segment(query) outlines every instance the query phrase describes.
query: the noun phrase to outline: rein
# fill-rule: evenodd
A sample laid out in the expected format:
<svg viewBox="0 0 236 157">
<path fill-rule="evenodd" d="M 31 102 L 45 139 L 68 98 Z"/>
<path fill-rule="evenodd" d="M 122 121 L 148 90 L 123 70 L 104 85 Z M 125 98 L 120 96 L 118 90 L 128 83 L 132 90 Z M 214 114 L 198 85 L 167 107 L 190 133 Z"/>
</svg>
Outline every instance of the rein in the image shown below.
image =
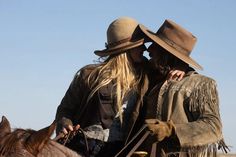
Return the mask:
<svg viewBox="0 0 236 157">
<path fill-rule="evenodd" d="M 116 157 L 120 156 L 121 153 L 135 140 L 138 136 L 139 135 L 147 128 L 147 126 L 145 123 L 142 128 L 138 131 L 130 141 L 114 156 Z M 148 130 L 148 132 L 144 134 L 144 135 L 133 148 L 129 153 L 128 155 L 132 154 L 137 148 L 138 146 L 142 144 L 145 139 L 146 139 L 150 132 Z"/>
<path fill-rule="evenodd" d="M 149 135 L 152 135 L 152 132 L 148 130 L 146 130 L 147 126 L 147 124 L 144 124 L 141 129 L 137 132 L 129 142 L 116 154 L 115 157 L 119 157 L 126 148 L 136 139 L 137 139 L 137 138 L 144 130 L 145 132 L 144 134 L 137 142 L 128 153 L 126 156 L 127 157 L 132 157 L 132 156 L 141 144 L 146 140 Z M 159 142 L 154 142 L 152 145 L 150 157 L 156 157 L 156 151 L 157 143 Z"/>
<path fill-rule="evenodd" d="M 89 149 L 87 137 L 83 129 L 82 128 L 78 128 L 80 129 L 73 131 L 69 131 L 68 134 L 65 135 L 64 133 L 59 133 L 53 140 L 62 144 L 63 145 L 65 145 L 71 141 L 77 134 L 81 134 L 83 136 L 85 143 L 86 149 L 86 153 L 89 154 Z"/>
</svg>

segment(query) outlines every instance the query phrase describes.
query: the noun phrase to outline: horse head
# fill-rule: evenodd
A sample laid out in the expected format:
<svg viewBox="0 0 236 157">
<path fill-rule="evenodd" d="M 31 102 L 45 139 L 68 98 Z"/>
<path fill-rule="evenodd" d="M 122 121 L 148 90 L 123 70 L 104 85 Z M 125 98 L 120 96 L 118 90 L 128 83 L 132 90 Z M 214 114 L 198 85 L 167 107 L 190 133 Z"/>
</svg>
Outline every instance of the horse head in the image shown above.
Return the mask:
<svg viewBox="0 0 236 157">
<path fill-rule="evenodd" d="M 54 123 L 53 123 L 49 126 L 38 131 L 36 131 L 29 129 L 26 130 L 22 129 L 17 129 L 12 132 L 11 131 L 10 124 L 6 117 L 3 116 L 0 125 L 0 139 L 1 137 L 0 144 L 0 154 L 6 156 L 6 154 L 13 153 L 14 151 L 18 151 L 18 154 L 27 154 L 31 154 L 35 156 L 41 151 L 44 146 L 49 140 L 55 129 L 56 124 Z"/>
</svg>

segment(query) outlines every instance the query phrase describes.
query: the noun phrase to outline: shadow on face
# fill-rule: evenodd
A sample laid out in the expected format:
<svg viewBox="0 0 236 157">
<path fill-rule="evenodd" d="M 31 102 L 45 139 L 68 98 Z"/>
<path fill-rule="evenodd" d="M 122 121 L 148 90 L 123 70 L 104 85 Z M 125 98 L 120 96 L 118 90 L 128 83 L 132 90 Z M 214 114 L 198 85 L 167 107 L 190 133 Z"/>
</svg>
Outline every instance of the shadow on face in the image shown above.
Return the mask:
<svg viewBox="0 0 236 157">
<path fill-rule="evenodd" d="M 139 63 L 143 62 L 143 54 L 145 50 L 146 52 L 146 46 L 144 45 L 137 47 L 130 50 L 129 50 L 128 54 L 133 62 L 135 63 Z"/>
</svg>

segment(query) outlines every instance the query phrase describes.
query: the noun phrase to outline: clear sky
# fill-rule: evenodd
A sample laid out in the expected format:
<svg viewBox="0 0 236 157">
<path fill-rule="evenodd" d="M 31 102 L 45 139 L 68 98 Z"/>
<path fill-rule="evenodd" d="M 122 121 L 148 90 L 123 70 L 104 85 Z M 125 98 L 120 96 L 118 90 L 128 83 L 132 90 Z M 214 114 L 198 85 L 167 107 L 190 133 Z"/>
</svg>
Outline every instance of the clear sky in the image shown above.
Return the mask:
<svg viewBox="0 0 236 157">
<path fill-rule="evenodd" d="M 165 19 L 171 19 L 184 27 L 198 37 L 198 41 L 193 51 L 191 56 L 203 66 L 204 70 L 199 72 L 213 78 L 217 81 L 220 98 L 220 111 L 223 124 L 223 131 L 226 143 L 231 146 L 232 152 L 236 152 L 236 125 L 235 121 L 236 117 L 235 93 L 236 85 L 236 74 L 234 69 L 236 66 L 235 56 L 236 58 L 236 30 L 236 0 L 194 0 L 148 0 L 144 1 L 132 0 L 102 0 L 98 1 L 84 0 L 42 0 L 38 1 L 30 0 L 0 0 L 0 116 L 5 115 L 11 123 L 13 128 L 18 127 L 25 128 L 40 129 L 47 126 L 54 120 L 56 109 L 65 93 L 76 71 L 83 66 L 94 62 L 97 58 L 93 52 L 98 49 L 103 49 L 106 41 L 106 30 L 109 24 L 115 19 L 122 16 L 128 16 L 134 18 L 154 31 L 156 31 Z"/>
</svg>

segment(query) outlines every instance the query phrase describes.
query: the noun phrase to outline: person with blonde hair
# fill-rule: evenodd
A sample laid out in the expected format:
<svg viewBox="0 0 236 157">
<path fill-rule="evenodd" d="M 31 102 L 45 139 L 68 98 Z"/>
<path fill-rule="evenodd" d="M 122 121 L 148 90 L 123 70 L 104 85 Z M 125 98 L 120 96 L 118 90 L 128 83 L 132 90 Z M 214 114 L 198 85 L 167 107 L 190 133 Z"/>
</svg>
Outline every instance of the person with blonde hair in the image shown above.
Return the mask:
<svg viewBox="0 0 236 157">
<path fill-rule="evenodd" d="M 60 104 L 57 109 L 56 118 L 58 123 L 57 128 L 57 134 L 62 133 L 67 134 L 72 131 L 78 130 L 79 128 L 83 129 L 88 139 L 89 151 L 90 156 L 113 156 L 121 147 L 129 133 L 125 136 L 123 133 L 124 126 L 132 125 L 128 127 L 131 128 L 138 115 L 139 109 L 142 105 L 142 98 L 148 87 L 148 82 L 145 70 L 145 65 L 147 60 L 143 55 L 143 53 L 146 49 L 143 36 L 138 28 L 138 22 L 130 17 L 123 17 L 115 20 L 110 24 L 107 30 L 107 38 L 106 49 L 95 51 L 95 54 L 105 59 L 104 61 L 97 64 L 88 65 L 80 69 L 76 74 Z M 79 152 L 80 151 L 78 146 L 72 146 L 71 148 Z M 72 143 L 76 144 L 76 140 Z"/>
</svg>

